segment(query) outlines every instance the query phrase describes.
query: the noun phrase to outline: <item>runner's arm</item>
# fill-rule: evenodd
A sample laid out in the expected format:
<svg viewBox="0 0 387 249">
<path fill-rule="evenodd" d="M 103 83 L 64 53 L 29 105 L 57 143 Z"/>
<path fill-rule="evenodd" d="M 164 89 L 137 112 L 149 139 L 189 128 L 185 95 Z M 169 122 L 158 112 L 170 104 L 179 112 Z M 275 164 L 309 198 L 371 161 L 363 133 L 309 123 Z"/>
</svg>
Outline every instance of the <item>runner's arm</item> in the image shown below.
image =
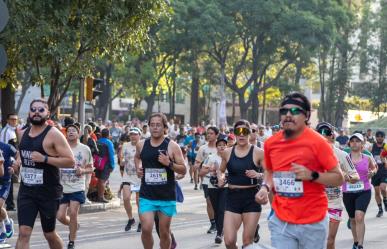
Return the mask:
<svg viewBox="0 0 387 249">
<path fill-rule="evenodd" d="M 140 155 L 143 148 L 144 142 L 146 140 L 140 140 L 136 145 L 136 153 L 134 159 L 134 161 L 137 173 L 137 176 L 141 178 L 143 175 L 143 169 L 142 167 Z"/>
<path fill-rule="evenodd" d="M 55 129 L 51 129 L 48 134 L 47 139 L 51 139 L 54 148 L 56 152 L 56 156 L 47 156 L 47 163 L 56 167 L 61 168 L 74 168 L 75 162 L 75 160 L 71 149 L 66 139 L 62 133 L 59 130 Z M 42 157 L 39 157 L 37 161 L 40 162 L 44 162 L 46 157 L 42 155 Z"/>
<path fill-rule="evenodd" d="M 176 173 L 181 175 L 185 175 L 187 170 L 185 164 L 183 155 L 179 145 L 176 142 L 172 141 L 168 145 L 172 147 L 171 148 L 167 148 L 172 150 L 172 157 L 173 159 L 172 164 L 170 168 Z"/>
</svg>

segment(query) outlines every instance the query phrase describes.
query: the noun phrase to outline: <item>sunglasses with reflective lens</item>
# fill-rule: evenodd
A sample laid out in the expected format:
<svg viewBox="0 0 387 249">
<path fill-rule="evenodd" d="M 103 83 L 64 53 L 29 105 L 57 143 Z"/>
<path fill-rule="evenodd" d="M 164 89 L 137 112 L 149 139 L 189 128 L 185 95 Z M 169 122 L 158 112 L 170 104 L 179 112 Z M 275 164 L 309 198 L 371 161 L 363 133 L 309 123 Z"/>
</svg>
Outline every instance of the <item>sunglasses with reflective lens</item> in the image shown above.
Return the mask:
<svg viewBox="0 0 387 249">
<path fill-rule="evenodd" d="M 304 111 L 303 109 L 296 107 L 288 108 L 284 108 L 284 107 L 279 109 L 280 115 L 287 115 L 287 114 L 289 111 L 292 116 L 301 114 L 301 113 L 306 115 L 305 109 Z"/>
<path fill-rule="evenodd" d="M 241 128 L 237 128 L 234 130 L 234 134 L 238 136 L 244 135 L 245 136 L 249 135 L 250 133 L 250 129 L 249 129 L 245 127 L 239 127 Z"/>
<path fill-rule="evenodd" d="M 332 135 L 332 131 L 330 129 L 326 129 L 324 128 L 317 131 L 322 135 L 327 136 L 331 136 Z"/>
<path fill-rule="evenodd" d="M 45 108 L 41 107 L 37 108 L 35 107 L 31 107 L 30 110 L 33 114 L 34 113 L 38 111 L 40 113 L 41 113 L 45 112 Z"/>
</svg>

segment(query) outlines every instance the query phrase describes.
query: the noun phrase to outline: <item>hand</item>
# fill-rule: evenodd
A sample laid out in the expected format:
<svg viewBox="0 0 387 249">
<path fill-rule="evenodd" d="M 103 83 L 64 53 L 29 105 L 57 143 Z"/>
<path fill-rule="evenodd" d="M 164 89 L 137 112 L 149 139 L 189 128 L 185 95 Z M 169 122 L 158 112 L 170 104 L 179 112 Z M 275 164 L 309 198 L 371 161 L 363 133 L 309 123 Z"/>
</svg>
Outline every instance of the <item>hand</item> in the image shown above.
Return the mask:
<svg viewBox="0 0 387 249">
<path fill-rule="evenodd" d="M 291 163 L 291 171 L 293 171 L 296 175 L 296 179 L 303 180 L 303 181 L 312 180 L 312 178 L 311 173 L 313 172 L 304 166 L 299 164 L 293 163 Z"/>
<path fill-rule="evenodd" d="M 375 174 L 375 172 L 370 170 L 369 169 L 368 173 L 367 177 L 368 175 L 368 179 L 372 178 Z"/>
<path fill-rule="evenodd" d="M 84 170 L 80 167 L 76 167 L 76 174 L 77 176 L 81 176 L 84 172 Z"/>
<path fill-rule="evenodd" d="M 8 170 L 9 175 L 13 175 L 15 172 L 15 171 L 13 167 L 9 167 Z"/>
<path fill-rule="evenodd" d="M 142 178 L 144 174 L 144 171 L 142 167 L 138 167 L 140 168 L 137 168 L 136 172 L 137 170 L 137 176 L 140 178 Z"/>
<path fill-rule="evenodd" d="M 258 176 L 261 174 L 259 173 L 254 170 L 246 170 L 245 173 L 246 176 L 253 179 L 258 179 Z"/>
<path fill-rule="evenodd" d="M 219 177 L 218 175 L 218 187 L 223 187 L 225 185 L 225 181 L 224 177 Z"/>
<path fill-rule="evenodd" d="M 12 168 L 14 173 L 19 171 L 21 165 L 21 161 L 17 161 L 15 160 L 10 168 Z"/>
<path fill-rule="evenodd" d="M 267 204 L 269 199 L 268 197 L 268 193 L 266 188 L 264 187 L 259 190 L 259 191 L 255 196 L 255 201 L 259 204 L 263 205 Z"/>
<path fill-rule="evenodd" d="M 159 154 L 158 161 L 163 165 L 167 167 L 168 167 L 171 161 L 169 157 L 168 152 L 165 153 L 167 154 L 165 154 L 161 152 Z"/>
<path fill-rule="evenodd" d="M 40 163 L 44 162 L 45 156 L 42 154 L 36 151 L 35 151 L 31 153 L 31 158 L 33 162 L 37 162 Z"/>
</svg>

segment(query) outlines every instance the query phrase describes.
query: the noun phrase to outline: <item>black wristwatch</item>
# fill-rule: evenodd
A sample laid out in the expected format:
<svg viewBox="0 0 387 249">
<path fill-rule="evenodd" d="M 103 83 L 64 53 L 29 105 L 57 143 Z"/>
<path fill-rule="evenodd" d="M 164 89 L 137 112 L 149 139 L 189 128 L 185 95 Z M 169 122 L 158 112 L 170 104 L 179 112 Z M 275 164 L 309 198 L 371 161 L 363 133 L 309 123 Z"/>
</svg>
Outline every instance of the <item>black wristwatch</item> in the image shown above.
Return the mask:
<svg viewBox="0 0 387 249">
<path fill-rule="evenodd" d="M 315 171 L 312 171 L 311 175 L 312 179 L 310 181 L 312 182 L 318 179 L 319 177 L 319 173 Z"/>
</svg>

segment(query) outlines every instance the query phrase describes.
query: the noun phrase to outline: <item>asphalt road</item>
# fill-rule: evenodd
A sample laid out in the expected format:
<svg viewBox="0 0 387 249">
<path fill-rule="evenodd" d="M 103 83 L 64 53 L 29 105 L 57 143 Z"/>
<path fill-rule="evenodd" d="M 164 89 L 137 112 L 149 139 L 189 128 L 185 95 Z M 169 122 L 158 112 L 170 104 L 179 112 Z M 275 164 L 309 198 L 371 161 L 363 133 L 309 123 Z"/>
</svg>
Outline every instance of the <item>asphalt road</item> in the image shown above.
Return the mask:
<svg viewBox="0 0 387 249">
<path fill-rule="evenodd" d="M 76 243 L 76 249 L 142 249 L 140 234 L 134 231 L 125 232 L 124 230 L 127 220 L 123 206 L 122 208 L 97 213 L 81 214 L 79 218 L 81 225 Z M 188 177 L 182 181 L 185 200 L 184 204 L 178 204 L 178 213 L 177 217 L 173 219 L 172 229 L 178 242 L 177 248 L 186 249 L 225 248 L 224 244 L 218 245 L 214 245 L 214 235 L 205 233 L 209 226 L 209 222 L 206 213 L 205 203 L 202 191 L 194 191 L 191 183 L 190 185 Z M 387 212 L 383 218 L 375 218 L 377 208 L 373 198 L 366 216 L 366 230 L 364 247 L 368 249 L 387 249 Z M 340 226 L 337 238 L 336 249 L 352 248 L 352 235 L 343 221 Z M 35 224 L 34 232 L 31 241 L 31 248 L 42 249 L 49 248 L 43 236 L 39 220 Z M 267 226 L 267 216 L 269 212 L 269 206 L 264 206 L 260 222 L 261 228 L 260 232 L 261 238 L 260 244 L 270 245 L 270 236 Z M 67 246 L 68 231 L 66 227 L 58 223 L 57 228 L 60 235 L 64 240 Z M 111 183 L 112 189 L 116 191 L 119 185 L 119 177 L 117 172 L 115 171 L 111 179 Z M 157 234 L 154 232 L 155 244 L 154 248 L 159 248 Z M 15 239 L 17 235 L 17 231 L 15 236 L 8 241 L 11 245 L 15 245 Z M 241 245 L 241 230 L 238 237 L 239 245 Z M 136 222 L 139 220 L 136 215 Z M 346 213 L 344 220 L 347 219 Z"/>
</svg>

